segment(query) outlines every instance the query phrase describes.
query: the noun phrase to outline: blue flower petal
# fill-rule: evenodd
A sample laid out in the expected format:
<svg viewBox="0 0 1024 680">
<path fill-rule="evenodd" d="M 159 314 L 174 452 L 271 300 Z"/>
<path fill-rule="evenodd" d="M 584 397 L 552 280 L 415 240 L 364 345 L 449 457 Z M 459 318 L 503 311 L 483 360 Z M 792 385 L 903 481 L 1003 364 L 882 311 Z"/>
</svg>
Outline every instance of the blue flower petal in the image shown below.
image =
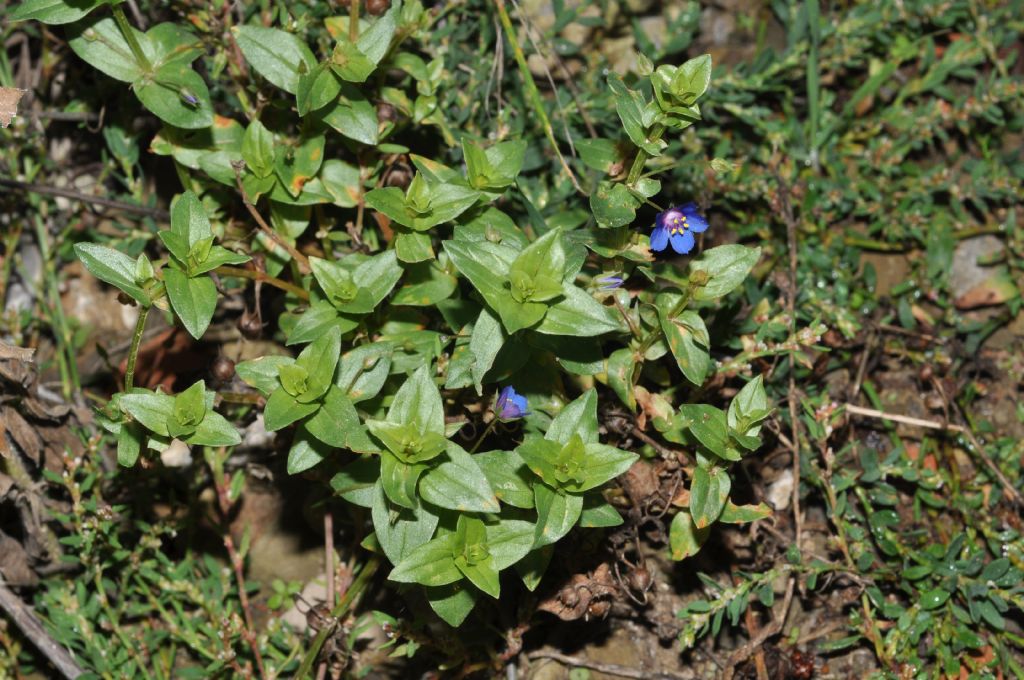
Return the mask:
<svg viewBox="0 0 1024 680">
<path fill-rule="evenodd" d="M 655 227 L 650 236 L 650 250 L 659 252 L 665 250 L 668 245 L 669 235 L 669 230 L 663 226 Z"/>
<path fill-rule="evenodd" d="M 673 249 L 676 253 L 683 254 L 688 254 L 693 248 L 695 244 L 695 240 L 693 235 L 690 230 L 678 234 L 672 235 L 670 240 Z"/>
<path fill-rule="evenodd" d="M 690 203 L 683 207 L 682 211 L 687 218 L 689 229 L 696 233 L 701 233 L 707 230 L 709 225 L 707 221 L 698 211 L 697 207 L 694 203 Z"/>
</svg>

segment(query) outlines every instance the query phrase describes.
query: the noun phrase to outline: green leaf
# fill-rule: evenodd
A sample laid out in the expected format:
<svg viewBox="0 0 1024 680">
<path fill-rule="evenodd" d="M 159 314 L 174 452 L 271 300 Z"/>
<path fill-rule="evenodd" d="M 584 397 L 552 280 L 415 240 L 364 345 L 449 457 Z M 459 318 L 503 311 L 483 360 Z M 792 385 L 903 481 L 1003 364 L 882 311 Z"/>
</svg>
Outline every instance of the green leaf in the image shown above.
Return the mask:
<svg viewBox="0 0 1024 680">
<path fill-rule="evenodd" d="M 33 20 L 50 25 L 55 25 L 71 23 L 83 18 L 94 9 L 104 4 L 107 0 L 26 0 L 10 12 L 7 18 L 12 22 L 18 21 Z"/>
<path fill-rule="evenodd" d="M 144 75 L 133 82 L 133 90 L 142 104 L 164 122 L 182 129 L 201 129 L 209 127 L 213 124 L 214 114 L 209 92 L 203 78 L 186 63 L 173 62 L 161 66 L 154 75 Z"/>
<path fill-rule="evenodd" d="M 462 575 L 456 566 L 452 556 L 455 534 L 444 534 L 409 551 L 403 559 L 399 561 L 388 576 L 389 580 L 402 583 L 417 583 L 427 586 L 440 586 L 450 584 L 461 579 Z"/>
<path fill-rule="evenodd" d="M 321 406 L 317 403 L 300 403 L 282 388 L 277 388 L 268 399 L 263 413 L 265 427 L 268 432 L 273 432 L 281 429 L 313 413 Z"/>
<path fill-rule="evenodd" d="M 232 27 L 237 43 L 247 61 L 257 73 L 276 86 L 292 94 L 297 93 L 299 74 L 313 70 L 316 65 L 316 60 L 306 43 L 297 36 L 279 29 L 248 25 Z"/>
<path fill-rule="evenodd" d="M 264 396 L 268 396 L 280 386 L 279 375 L 279 370 L 282 365 L 293 364 L 295 360 L 291 357 L 276 355 L 267 355 L 256 359 L 238 363 L 235 368 L 237 375 L 246 383 L 261 392 Z"/>
<path fill-rule="evenodd" d="M 521 520 L 501 519 L 495 524 L 486 524 L 487 546 L 498 572 L 515 564 L 525 557 L 531 551 L 534 541 L 535 527 L 533 523 Z"/>
<path fill-rule="evenodd" d="M 135 282 L 136 266 L 135 260 L 114 249 L 90 243 L 79 243 L 74 246 L 75 253 L 89 272 L 98 279 L 116 287 L 142 305 L 147 307 L 151 305 L 152 301 L 148 294 Z"/>
<path fill-rule="evenodd" d="M 532 550 L 521 560 L 514 565 L 516 571 L 520 576 L 527 589 L 532 592 L 537 588 L 549 564 L 554 553 L 554 545 L 550 544 Z"/>
<path fill-rule="evenodd" d="M 390 342 L 376 342 L 356 347 L 342 356 L 335 380 L 335 384 L 346 392 L 353 404 L 375 397 L 381 389 L 390 372 L 394 347 Z"/>
<path fill-rule="evenodd" d="M 196 244 L 213 236 L 211 225 L 200 200 L 191 190 L 175 196 L 171 206 L 171 232 L 178 237 L 185 247 L 185 252 L 176 252 L 172 249 L 170 244 L 165 243 L 172 252 L 182 263 L 187 264 L 189 252 Z"/>
<path fill-rule="evenodd" d="M 589 168 L 605 173 L 609 173 L 613 165 L 624 163 L 625 159 L 619 148 L 619 146 L 614 140 L 601 138 L 581 139 L 576 142 L 576 148 L 584 164 Z"/>
<path fill-rule="evenodd" d="M 346 333 L 359 325 L 358 317 L 343 315 L 331 304 L 325 301 L 319 301 L 314 303 L 299 317 L 299 321 L 288 334 L 287 344 L 292 345 L 312 342 L 333 328 L 337 328 L 340 333 Z"/>
<path fill-rule="evenodd" d="M 162 436 L 169 436 L 167 421 L 173 417 L 174 399 L 171 395 L 141 391 L 122 395 L 118 401 L 119 407 L 142 425 L 148 430 Z"/>
<path fill-rule="evenodd" d="M 326 108 L 322 114 L 324 122 L 345 137 L 369 145 L 376 145 L 378 141 L 378 121 L 375 107 L 360 91 L 350 84 L 346 83 L 342 85 L 340 97 L 334 105 Z"/>
<path fill-rule="evenodd" d="M 304 349 L 296 359 L 296 365 L 300 366 L 306 370 L 309 375 L 306 393 L 299 396 L 299 401 L 306 402 L 318 399 L 324 395 L 333 382 L 335 370 L 340 357 L 341 333 L 338 328 L 331 328 L 315 341 Z"/>
<path fill-rule="evenodd" d="M 567 444 L 574 435 L 579 434 L 584 444 L 598 443 L 597 394 L 595 389 L 591 388 L 572 402 L 566 405 L 552 421 L 545 435 L 545 439 L 563 444 Z"/>
<path fill-rule="evenodd" d="M 536 331 L 543 334 L 583 337 L 590 337 L 612 332 L 622 332 L 626 330 L 622 318 L 616 310 L 606 307 L 593 298 L 590 294 L 575 286 L 565 285 L 563 289 L 564 297 L 554 305 L 548 308 L 547 312 Z"/>
<path fill-rule="evenodd" d="M 345 208 L 358 206 L 362 196 L 362 189 L 359 168 L 349 163 L 339 159 L 326 159 L 322 165 L 318 176 L 324 188 L 334 199 L 334 205 Z"/>
<path fill-rule="evenodd" d="M 174 405 L 171 417 L 167 419 L 168 432 L 172 437 L 181 438 L 185 435 L 193 433 L 198 425 L 206 415 L 206 396 L 205 385 L 203 381 L 197 381 L 187 389 L 174 397 Z"/>
<path fill-rule="evenodd" d="M 527 147 L 526 140 L 517 140 L 502 142 L 485 149 L 467 137 L 463 137 L 462 146 L 467 166 L 467 177 L 474 188 L 482 190 L 491 190 L 502 189 L 513 184 L 522 167 Z"/>
<path fill-rule="evenodd" d="M 584 506 L 580 518 L 580 526 L 586 528 L 612 527 L 621 525 L 624 520 L 615 507 L 605 501 L 599 493 L 584 494 Z"/>
<path fill-rule="evenodd" d="M 727 419 L 725 413 L 719 409 L 705 404 L 684 404 L 679 408 L 677 422 L 682 428 L 686 429 L 705 447 L 714 454 L 727 460 L 739 460 L 739 455 L 729 450 Z"/>
<path fill-rule="evenodd" d="M 705 93 L 710 85 L 712 65 L 712 60 L 710 54 L 704 54 L 687 61 L 679 67 L 671 84 L 671 92 L 678 97 L 686 105 L 691 105 Z"/>
<path fill-rule="evenodd" d="M 380 476 L 380 460 L 378 456 L 365 455 L 350 464 L 345 466 L 331 478 L 330 485 L 335 493 L 347 501 L 361 507 L 372 508 L 377 481 Z"/>
<path fill-rule="evenodd" d="M 413 424 L 422 432 L 432 432 L 443 436 L 445 431 L 443 403 L 438 388 L 431 376 L 431 366 L 423 365 L 410 377 L 406 380 L 396 394 L 387 414 L 387 420 L 392 423 L 405 424 Z"/>
<path fill-rule="evenodd" d="M 583 499 L 581 495 L 569 494 L 552 489 L 545 484 L 534 485 L 535 501 L 538 517 L 533 547 L 539 547 L 557 542 L 569 532 L 576 523 L 582 513 Z"/>
<path fill-rule="evenodd" d="M 727 413 L 727 420 L 729 428 L 741 435 L 749 437 L 757 437 L 760 431 L 760 422 L 770 414 L 769 402 L 763 384 L 763 376 L 759 375 L 749 381 L 731 401 Z"/>
<path fill-rule="evenodd" d="M 119 465 L 129 468 L 134 466 L 137 461 L 140 454 L 143 441 L 145 437 L 145 431 L 136 423 L 123 423 L 117 435 L 117 459 Z"/>
<path fill-rule="evenodd" d="M 361 453 L 371 453 L 379 450 L 370 440 L 355 408 L 348 396 L 338 386 L 331 386 L 324 399 L 322 406 L 305 424 L 306 429 L 319 440 L 335 448 L 346 449 Z"/>
<path fill-rule="evenodd" d="M 530 476 L 526 463 L 516 451 L 492 451 L 474 455 L 472 458 L 484 474 L 499 501 L 518 508 L 530 509 L 534 507 L 533 491 L 527 480 Z"/>
<path fill-rule="evenodd" d="M 440 618 L 452 627 L 457 627 L 462 624 L 475 605 L 479 591 L 471 587 L 462 580 L 445 586 L 426 588 L 426 596 L 431 607 Z"/>
<path fill-rule="evenodd" d="M 731 502 L 727 501 L 726 505 L 718 519 L 719 522 L 733 524 L 743 524 L 766 519 L 772 515 L 772 509 L 767 505 L 763 503 L 755 505 L 735 505 Z"/>
<path fill-rule="evenodd" d="M 724 296 L 740 285 L 760 258 L 761 248 L 752 248 L 737 244 L 729 244 L 705 250 L 699 259 L 692 261 L 690 265 L 691 273 L 689 279 L 693 280 L 697 272 L 704 272 L 707 279 L 706 285 L 697 288 L 692 296 L 699 301 L 712 300 Z"/>
<path fill-rule="evenodd" d="M 726 470 L 713 465 L 710 469 L 698 465 L 694 471 L 690 492 L 689 509 L 695 525 L 699 530 L 707 527 L 718 519 L 725 507 L 731 486 L 731 480 Z"/>
<path fill-rule="evenodd" d="M 438 517 L 421 505 L 412 510 L 404 509 L 389 503 L 386 498 L 382 487 L 378 482 L 371 511 L 374 529 L 382 549 L 392 564 L 397 564 L 414 549 L 430 540 L 438 523 Z"/>
<path fill-rule="evenodd" d="M 164 283 L 171 306 L 186 329 L 194 338 L 199 339 L 207 329 L 215 311 L 217 300 L 217 291 L 214 282 L 206 275 L 190 278 L 185 273 L 168 267 L 164 272 Z"/>
<path fill-rule="evenodd" d="M 317 175 L 324 158 L 324 150 L 326 139 L 323 133 L 303 135 L 296 146 L 278 145 L 275 151 L 274 170 L 281 184 L 291 196 L 296 197 L 303 193 L 305 185 Z"/>
<path fill-rule="evenodd" d="M 481 310 L 480 315 L 474 325 L 469 344 L 469 351 L 473 358 L 471 373 L 478 395 L 483 395 L 482 382 L 484 377 L 493 365 L 496 357 L 507 339 L 498 320 L 487 308 Z"/>
<path fill-rule="evenodd" d="M 300 73 L 297 85 L 296 100 L 296 106 L 298 114 L 303 117 L 312 111 L 316 111 L 335 101 L 341 91 L 341 82 L 327 64 L 319 63 L 308 73 Z"/>
<path fill-rule="evenodd" d="M 296 430 L 288 455 L 286 468 L 289 475 L 295 475 L 310 469 L 316 466 L 329 456 L 330 448 L 325 444 L 319 441 L 309 432 L 304 422 Z"/>
<path fill-rule="evenodd" d="M 573 491 L 582 492 L 596 487 L 624 473 L 635 463 L 639 456 L 636 454 L 598 443 L 587 443 L 585 447 L 585 482 L 577 486 L 571 487 Z"/>
<path fill-rule="evenodd" d="M 207 411 L 206 415 L 192 434 L 183 440 L 192 445 L 215 446 L 234 446 L 241 443 L 241 438 L 234 425 L 218 413 L 211 411 Z"/>
<path fill-rule="evenodd" d="M 921 597 L 919 601 L 921 607 L 925 610 L 930 610 L 935 609 L 945 604 L 950 597 L 950 591 L 939 588 L 937 588 L 924 593 Z"/>
<path fill-rule="evenodd" d="M 406 263 L 416 263 L 434 260 L 435 256 L 432 243 L 429 235 L 424 233 L 408 231 L 401 231 L 402 227 L 398 227 L 395 242 L 395 249 L 398 259 Z"/>
<path fill-rule="evenodd" d="M 447 450 L 448 459 L 426 473 L 421 479 L 419 490 L 421 496 L 424 500 L 437 506 L 463 512 L 500 512 L 498 501 L 484 473 L 478 466 L 472 456 L 455 443 L 449 442 Z"/>
<path fill-rule="evenodd" d="M 381 456 L 380 480 L 387 498 L 393 503 L 404 508 L 413 509 L 418 505 L 416 488 L 421 476 L 427 469 L 424 464 L 412 464 L 399 460 L 391 451 L 382 451 Z"/>
<path fill-rule="evenodd" d="M 363 83 L 374 70 L 375 65 L 362 51 L 357 44 L 350 42 L 345 35 L 341 34 L 331 56 L 330 63 L 331 70 L 341 79 L 353 83 Z"/>
<path fill-rule="evenodd" d="M 602 181 L 590 197 L 590 207 L 598 226 L 605 229 L 619 227 L 632 223 L 636 218 L 636 210 L 641 204 L 641 200 L 634 196 L 624 184 Z"/>
<path fill-rule="evenodd" d="M 696 554 L 707 539 L 710 532 L 710 526 L 703 529 L 697 528 L 690 514 L 684 510 L 680 510 L 673 518 L 669 533 L 670 555 L 673 560 L 679 561 Z"/>
<path fill-rule="evenodd" d="M 448 272 L 444 266 L 436 260 L 421 262 L 405 268 L 405 274 L 404 285 L 396 292 L 391 301 L 391 305 L 428 307 L 449 298 L 457 287 L 457 277 Z"/>
<path fill-rule="evenodd" d="M 274 136 L 258 119 L 252 121 L 247 128 L 242 141 L 241 153 L 248 169 L 258 177 L 266 177 L 272 174 L 274 169 Z"/>
<path fill-rule="evenodd" d="M 605 370 L 608 377 L 608 384 L 628 408 L 635 413 L 636 409 L 636 399 L 634 393 L 634 380 L 637 370 L 636 352 L 630 348 L 620 348 L 612 353 L 607 359 Z"/>
<path fill-rule="evenodd" d="M 68 44 L 77 55 L 90 65 L 110 77 L 120 81 L 130 83 L 135 81 L 145 74 L 138 63 L 113 18 L 93 16 L 72 24 L 67 27 Z M 149 44 L 145 35 L 135 29 L 131 29 L 145 52 Z"/>
<path fill-rule="evenodd" d="M 659 303 L 658 310 L 661 327 L 676 362 L 685 377 L 696 386 L 702 385 L 712 367 L 709 350 L 710 338 L 703 320 L 696 312 L 685 310 L 674 319 L 668 319 L 669 312 Z"/>
</svg>

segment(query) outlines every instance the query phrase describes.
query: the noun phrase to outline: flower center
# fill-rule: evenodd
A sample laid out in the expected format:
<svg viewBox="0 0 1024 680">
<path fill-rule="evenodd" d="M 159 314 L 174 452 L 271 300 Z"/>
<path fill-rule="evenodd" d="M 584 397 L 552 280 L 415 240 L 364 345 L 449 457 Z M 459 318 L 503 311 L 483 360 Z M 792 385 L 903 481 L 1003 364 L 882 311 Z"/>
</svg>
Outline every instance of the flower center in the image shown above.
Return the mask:
<svg viewBox="0 0 1024 680">
<path fill-rule="evenodd" d="M 686 216 L 678 216 L 671 219 L 670 230 L 670 235 L 675 235 L 685 233 L 689 225 Z"/>
</svg>

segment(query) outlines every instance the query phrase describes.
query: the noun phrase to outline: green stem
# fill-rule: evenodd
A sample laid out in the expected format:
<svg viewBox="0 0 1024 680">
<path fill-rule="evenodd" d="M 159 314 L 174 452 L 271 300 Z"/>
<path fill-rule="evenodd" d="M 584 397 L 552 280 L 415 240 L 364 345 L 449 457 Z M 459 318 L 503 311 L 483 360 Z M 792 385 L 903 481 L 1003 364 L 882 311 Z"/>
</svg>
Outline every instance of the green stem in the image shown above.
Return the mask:
<svg viewBox="0 0 1024 680">
<path fill-rule="evenodd" d="M 139 313 L 131 343 L 128 356 L 125 377 L 125 391 L 129 392 L 133 386 L 134 375 L 137 357 L 144 329 L 148 315 L 149 307 L 142 307 Z"/>
<path fill-rule="evenodd" d="M 645 163 L 651 156 L 643 148 L 638 148 L 636 156 L 628 174 L 626 182 L 627 186 L 633 186 L 639 180 Z M 656 142 L 660 140 L 664 133 L 665 127 L 661 124 L 653 126 L 648 137 L 651 141 Z"/>
<path fill-rule="evenodd" d="M 553 128 L 544 108 L 542 100 L 522 49 L 517 40 L 516 35 L 506 8 L 505 0 L 493 0 L 508 41 L 511 46 L 527 93 L 531 104 L 541 123 L 548 141 L 556 153 L 564 171 L 578 192 L 586 195 L 566 161 L 559 148 L 553 132 Z"/>
<path fill-rule="evenodd" d="M 128 21 L 120 4 L 112 5 L 112 10 L 113 16 L 123 37 L 128 44 L 140 68 L 147 74 L 152 73 L 152 65 L 143 51 L 137 39 L 133 28 Z"/>
<path fill-rule="evenodd" d="M 69 398 L 73 392 L 81 389 L 73 341 L 73 334 L 64 315 L 55 267 L 51 259 L 51 252 L 47 233 L 42 219 L 37 216 L 34 220 L 35 233 L 44 265 L 44 274 L 50 309 L 50 318 L 59 349 L 57 360 L 61 375 L 64 398 Z"/>
<path fill-rule="evenodd" d="M 478 439 L 470 451 L 470 454 L 475 453 L 476 451 L 484 440 L 495 428 L 499 420 L 496 413 L 495 416 L 483 433 Z"/>
<path fill-rule="evenodd" d="M 349 36 L 350 42 L 354 43 L 358 40 L 359 32 L 360 0 L 351 0 L 350 4 L 349 25 Z"/>
<path fill-rule="evenodd" d="M 336 619 L 342 619 L 368 584 L 370 579 L 379 567 L 381 559 L 377 556 L 373 556 L 365 565 L 337 605 L 331 612 L 331 616 Z M 303 659 L 302 663 L 294 677 L 300 679 L 308 677 L 323 645 L 326 640 L 334 631 L 335 625 L 326 625 L 320 629 Z"/>
</svg>

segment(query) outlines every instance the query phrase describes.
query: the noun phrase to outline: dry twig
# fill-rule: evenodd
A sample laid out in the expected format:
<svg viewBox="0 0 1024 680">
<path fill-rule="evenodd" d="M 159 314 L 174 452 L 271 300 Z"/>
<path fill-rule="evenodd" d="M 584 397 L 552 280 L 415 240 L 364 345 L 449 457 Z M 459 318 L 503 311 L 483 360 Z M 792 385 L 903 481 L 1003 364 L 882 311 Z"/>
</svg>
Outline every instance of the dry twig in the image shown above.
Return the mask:
<svg viewBox="0 0 1024 680">
<path fill-rule="evenodd" d="M 55 666 L 64 678 L 73 679 L 78 677 L 84 673 L 67 650 L 58 643 L 45 629 L 31 608 L 24 603 L 14 592 L 10 590 L 0 577 L 0 611 L 4 612 L 45 657 Z"/>
</svg>

